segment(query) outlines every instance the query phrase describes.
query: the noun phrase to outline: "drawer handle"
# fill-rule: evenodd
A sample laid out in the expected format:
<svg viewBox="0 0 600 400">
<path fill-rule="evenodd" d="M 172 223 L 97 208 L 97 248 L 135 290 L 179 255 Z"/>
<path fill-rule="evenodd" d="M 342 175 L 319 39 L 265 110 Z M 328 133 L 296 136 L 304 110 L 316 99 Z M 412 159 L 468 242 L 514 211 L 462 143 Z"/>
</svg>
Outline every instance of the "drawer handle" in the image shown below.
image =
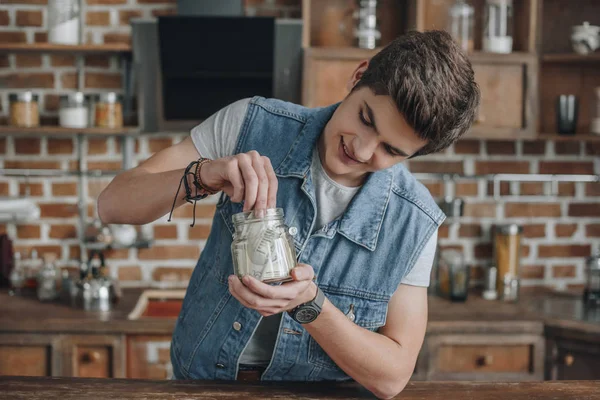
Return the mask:
<svg viewBox="0 0 600 400">
<path fill-rule="evenodd" d="M 564 359 L 564 364 L 568 367 L 572 366 L 574 362 L 574 356 L 570 354 L 567 354 Z"/>
<path fill-rule="evenodd" d="M 478 365 L 483 366 L 491 366 L 493 363 L 493 356 L 489 354 L 488 355 L 480 356 L 477 361 Z"/>
<path fill-rule="evenodd" d="M 82 362 L 86 363 L 90 363 L 97 362 L 100 360 L 100 353 L 96 351 L 91 351 L 93 352 L 84 353 L 82 356 Z"/>
</svg>

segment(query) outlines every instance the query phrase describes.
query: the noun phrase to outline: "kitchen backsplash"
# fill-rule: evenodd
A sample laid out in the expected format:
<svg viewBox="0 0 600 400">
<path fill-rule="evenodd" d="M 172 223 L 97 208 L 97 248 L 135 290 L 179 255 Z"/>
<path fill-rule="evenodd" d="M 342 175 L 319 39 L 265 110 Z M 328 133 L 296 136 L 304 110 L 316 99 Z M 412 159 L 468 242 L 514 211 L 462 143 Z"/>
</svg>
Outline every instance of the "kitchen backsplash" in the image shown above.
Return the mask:
<svg viewBox="0 0 600 400">
<path fill-rule="evenodd" d="M 600 183 L 560 183 L 557 196 L 550 196 L 550 186 L 539 183 L 505 183 L 500 186 L 500 200 L 494 199 L 491 183 L 483 180 L 461 180 L 456 182 L 455 194 L 465 200 L 464 216 L 456 221 L 449 221 L 440 229 L 440 246 L 463 249 L 477 281 L 492 255 L 490 228 L 495 223 L 516 222 L 525 226 L 524 253 L 522 273 L 524 286 L 554 286 L 562 288 L 583 283 L 584 258 L 600 247 Z M 600 174 L 600 142 L 495 141 L 463 140 L 444 153 L 417 159 L 407 163 L 413 172 L 475 174 L 502 173 L 565 173 Z M 198 203 L 196 226 L 190 228 L 192 207 L 187 205 L 176 211 L 171 222 L 164 217 L 152 224 L 155 242 L 150 249 L 113 250 L 106 254 L 111 271 L 126 287 L 156 283 L 185 285 L 208 236 L 216 197 Z M 0 196 L 24 195 L 28 185 L 30 194 L 41 206 L 41 220 L 22 225 L 0 225 L 0 232 L 8 232 L 15 240 L 16 249 L 57 253 L 62 265 L 76 267 L 80 255 L 77 239 L 77 178 L 29 178 L 29 185 L 25 180 L 0 177 Z M 30 88 L 41 95 L 42 123 L 57 122 L 58 95 L 75 89 L 77 81 L 74 57 L 70 55 L 0 54 L 0 79 L 6 79 L 7 88 L 0 89 L 0 123 L 6 123 L 8 94 L 12 91 Z M 84 36 L 91 43 L 129 42 L 129 18 L 174 13 L 176 1 L 154 0 L 87 0 Z M 78 169 L 78 163 L 74 140 L 70 138 L 0 137 L 0 168 Z M 46 0 L 0 0 L 0 41 L 33 43 L 46 40 Z M 85 91 L 121 90 L 121 73 L 118 58 L 94 55 L 85 57 Z M 121 168 L 120 141 L 116 138 L 94 138 L 85 138 L 86 169 L 117 170 Z M 247 15 L 276 15 L 286 17 L 300 17 L 300 0 L 246 1 Z M 186 133 L 166 134 L 143 136 L 136 140 L 136 160 L 144 160 L 157 151 L 183 139 Z M 87 178 L 89 217 L 96 216 L 95 199 L 111 178 Z M 444 195 L 444 182 L 423 180 L 433 195 L 438 198 Z"/>
</svg>

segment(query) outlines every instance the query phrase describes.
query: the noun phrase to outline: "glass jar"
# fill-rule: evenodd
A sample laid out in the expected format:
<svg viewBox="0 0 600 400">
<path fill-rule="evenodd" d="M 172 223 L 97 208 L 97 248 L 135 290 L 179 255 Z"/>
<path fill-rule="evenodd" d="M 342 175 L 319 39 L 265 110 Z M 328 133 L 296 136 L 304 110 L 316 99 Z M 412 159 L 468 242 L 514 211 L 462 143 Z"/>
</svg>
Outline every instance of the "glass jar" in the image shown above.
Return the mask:
<svg viewBox="0 0 600 400">
<path fill-rule="evenodd" d="M 56 257 L 52 254 L 44 254 L 44 265 L 40 270 L 37 277 L 37 296 L 39 301 L 50 301 L 54 300 L 59 296 L 61 287 L 62 275 L 60 270 L 54 263 Z"/>
<path fill-rule="evenodd" d="M 112 91 L 107 93 L 104 93 L 97 96 L 94 108 L 95 122 L 95 127 L 110 128 L 119 128 L 123 127 L 123 111 L 121 97 Z"/>
<path fill-rule="evenodd" d="M 20 251 L 14 254 L 14 261 L 13 268 L 10 273 L 9 277 L 11 290 L 13 294 L 18 295 L 22 294 L 22 291 L 25 285 L 26 276 L 26 272 L 23 267 Z"/>
<path fill-rule="evenodd" d="M 586 282 L 584 290 L 584 300 L 586 305 L 593 306 L 600 306 L 600 252 L 599 254 L 591 257 L 587 258 L 586 263 Z"/>
<path fill-rule="evenodd" d="M 521 226 L 514 224 L 508 224 L 506 225 L 499 225 L 495 227 L 494 234 L 494 253 L 495 263 L 497 267 L 497 292 L 504 297 L 516 297 L 518 293 L 512 293 L 508 290 L 518 290 L 518 283 L 513 283 L 514 280 L 518 280 L 521 255 L 521 238 L 523 230 Z M 507 283 L 513 285 L 504 289 Z"/>
<path fill-rule="evenodd" d="M 292 279 L 291 271 L 296 265 L 296 254 L 292 236 L 296 233 L 296 229 L 287 227 L 284 222 L 284 214 L 282 208 L 266 209 L 265 215 L 261 218 L 255 215 L 253 211 L 234 214 L 232 218 L 235 228 L 234 238 L 231 247 L 235 274 L 241 279 L 244 275 L 250 275 L 261 281 L 268 283 L 288 281 Z"/>
<path fill-rule="evenodd" d="M 48 5 L 48 43 L 75 45 L 80 44 L 80 21 L 81 17 L 79 4 L 79 0 L 49 0 Z"/>
<path fill-rule="evenodd" d="M 375 49 L 381 37 L 381 33 L 378 28 L 377 11 L 377 0 L 359 0 L 359 8 L 357 16 L 358 18 L 358 23 L 355 32 L 355 36 L 358 41 L 358 47 L 366 49 Z"/>
<path fill-rule="evenodd" d="M 85 128 L 89 126 L 89 96 L 85 96 L 82 92 L 76 92 L 71 94 L 61 96 L 60 99 L 59 122 L 60 126 L 70 128 Z"/>
<path fill-rule="evenodd" d="M 39 106 L 38 102 L 39 96 L 29 91 L 25 92 L 19 93 L 9 95 L 10 107 L 10 125 L 18 127 L 36 127 L 40 125 Z"/>
<path fill-rule="evenodd" d="M 458 0 L 450 7 L 449 14 L 449 19 L 448 30 L 461 49 L 466 52 L 472 52 L 474 48 L 473 30 L 474 24 L 474 8 L 464 0 Z"/>
<path fill-rule="evenodd" d="M 486 0 L 484 16 L 483 50 L 487 52 L 502 53 L 512 53 L 513 37 L 513 0 Z"/>
<path fill-rule="evenodd" d="M 452 249 L 441 250 L 438 268 L 438 272 L 440 293 L 442 297 L 446 297 L 452 301 L 461 302 L 466 301 L 468 296 L 468 292 L 470 277 L 470 268 L 466 263 L 462 252 Z"/>
</svg>

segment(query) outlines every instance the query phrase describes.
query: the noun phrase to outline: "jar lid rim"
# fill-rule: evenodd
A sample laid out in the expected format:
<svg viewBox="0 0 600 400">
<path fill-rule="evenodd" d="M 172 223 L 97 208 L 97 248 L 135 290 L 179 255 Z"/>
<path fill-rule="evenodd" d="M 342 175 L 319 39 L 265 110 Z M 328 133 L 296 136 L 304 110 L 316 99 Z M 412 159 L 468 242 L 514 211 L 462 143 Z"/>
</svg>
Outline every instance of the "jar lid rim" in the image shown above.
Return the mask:
<svg viewBox="0 0 600 400">
<path fill-rule="evenodd" d="M 284 213 L 282 208 L 271 208 L 266 210 L 264 218 L 257 218 L 254 214 L 254 210 L 243 212 L 237 213 L 232 216 L 232 220 L 235 224 L 240 223 L 254 221 L 258 221 L 272 218 L 283 217 Z"/>
</svg>

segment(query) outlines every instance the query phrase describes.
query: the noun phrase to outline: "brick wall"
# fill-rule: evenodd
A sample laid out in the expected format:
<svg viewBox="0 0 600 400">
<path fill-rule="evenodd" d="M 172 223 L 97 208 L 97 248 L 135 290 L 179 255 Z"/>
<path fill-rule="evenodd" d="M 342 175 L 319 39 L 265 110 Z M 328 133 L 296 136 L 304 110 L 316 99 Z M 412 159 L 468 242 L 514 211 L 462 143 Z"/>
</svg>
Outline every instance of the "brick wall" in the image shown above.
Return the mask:
<svg viewBox="0 0 600 400">
<path fill-rule="evenodd" d="M 563 287 L 582 284 L 584 257 L 600 247 L 600 184 L 566 183 L 558 185 L 558 196 L 548 196 L 550 188 L 537 183 L 502 184 L 500 201 L 493 200 L 491 184 L 482 180 L 460 180 L 452 190 L 466 201 L 465 216 L 459 220 L 445 224 L 440 231 L 440 244 L 444 247 L 454 247 L 463 250 L 477 280 L 491 257 L 490 229 L 494 223 L 512 221 L 525 225 L 523 272 L 525 286 L 541 285 Z M 502 173 L 600 173 L 600 143 L 484 141 L 462 141 L 444 153 L 411 161 L 409 166 L 413 172 L 451 172 L 471 174 Z M 151 225 L 156 241 L 151 249 L 114 250 L 107 254 L 111 273 L 128 286 L 162 282 L 185 285 L 210 230 L 210 223 L 214 210 L 214 197 L 198 204 L 196 227 L 190 228 L 192 206 L 186 206 L 176 211 L 172 222 L 166 222 L 167 215 Z M 79 255 L 77 240 L 77 180 L 73 178 L 30 178 L 29 183 L 30 195 L 40 202 L 42 213 L 41 220 L 22 225 L 0 225 L 0 232 L 7 232 L 14 238 L 17 249 L 56 253 L 64 266 L 76 267 Z M 0 123 L 6 121 L 8 92 L 32 87 L 41 96 L 43 123 L 55 122 L 59 95 L 76 87 L 75 59 L 68 55 L 0 55 L 0 77 L 5 77 L 9 87 L 0 91 Z M 85 6 L 86 20 L 84 36 L 89 43 L 129 41 L 128 19 L 133 16 L 145 16 L 174 13 L 175 2 L 166 0 L 88 0 Z M 0 168 L 42 168 L 68 170 L 78 168 L 75 145 L 72 138 L 22 138 L 0 136 Z M 46 0 L 0 0 L 0 41 L 31 42 L 46 40 Z M 114 57 L 86 56 L 85 91 L 120 90 L 121 78 L 118 59 Z M 117 170 L 121 168 L 120 141 L 116 138 L 85 138 L 86 169 Z M 300 0 L 247 0 L 246 14 L 251 15 L 274 15 L 297 18 L 300 11 Z M 144 160 L 155 152 L 181 140 L 185 134 L 165 134 L 139 137 L 136 141 L 136 160 Z M 111 178 L 89 178 L 85 188 L 88 192 L 88 214 L 95 217 L 95 199 Z M 0 177 L 0 196 L 24 194 L 27 186 L 25 180 Z M 435 197 L 442 197 L 444 188 L 442 182 L 424 181 Z"/>
</svg>

